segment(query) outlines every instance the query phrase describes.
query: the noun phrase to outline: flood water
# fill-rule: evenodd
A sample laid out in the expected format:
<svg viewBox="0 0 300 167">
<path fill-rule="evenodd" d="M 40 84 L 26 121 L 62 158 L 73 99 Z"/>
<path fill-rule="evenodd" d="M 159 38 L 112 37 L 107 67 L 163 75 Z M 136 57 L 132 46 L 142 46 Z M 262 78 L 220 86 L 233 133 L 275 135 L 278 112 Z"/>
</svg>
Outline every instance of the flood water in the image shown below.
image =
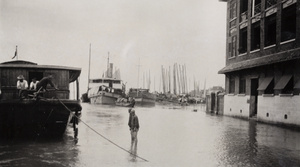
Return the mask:
<svg viewBox="0 0 300 167">
<path fill-rule="evenodd" d="M 36 167 L 45 166 L 117 166 L 123 167 L 124 166 L 144 167 L 203 166 L 207 167 L 214 166 L 268 166 L 272 167 L 279 166 L 287 167 L 300 166 L 300 132 L 284 128 L 258 123 L 254 121 L 242 120 L 234 118 L 222 116 L 218 116 L 205 113 L 205 106 L 201 105 L 181 107 L 181 106 L 160 105 L 150 108 L 136 107 L 136 114 L 139 118 L 140 128 L 138 135 L 138 141 L 136 149 L 131 150 L 131 143 L 130 132 L 127 124 L 129 116 L 128 112 L 128 108 L 111 106 L 94 105 L 83 103 L 82 105 L 83 109 L 81 118 L 88 126 L 83 123 L 79 123 L 79 128 L 78 143 L 74 142 L 73 131 L 70 125 L 63 139 L 48 139 L 20 140 L 16 139 L 10 140 L 1 140 L 0 147 L 0 166 L 32 166 Z M 139 157 L 132 156 L 127 151 L 134 151 Z M 93 128 L 98 134 L 89 128 Z M 114 142 L 117 146 L 107 140 Z M 104 139 L 102 136 L 106 137 L 108 140 Z"/>
</svg>

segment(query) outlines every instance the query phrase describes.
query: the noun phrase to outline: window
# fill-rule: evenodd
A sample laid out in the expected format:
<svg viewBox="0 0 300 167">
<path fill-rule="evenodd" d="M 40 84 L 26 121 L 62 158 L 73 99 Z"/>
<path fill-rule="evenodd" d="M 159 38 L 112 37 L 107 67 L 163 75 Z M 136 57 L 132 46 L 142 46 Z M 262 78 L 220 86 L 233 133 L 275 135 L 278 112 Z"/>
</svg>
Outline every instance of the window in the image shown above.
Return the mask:
<svg viewBox="0 0 300 167">
<path fill-rule="evenodd" d="M 265 8 L 267 9 L 273 6 L 277 3 L 277 0 L 266 0 L 265 3 Z"/>
<path fill-rule="evenodd" d="M 247 27 L 246 27 L 242 29 L 241 28 L 240 33 L 239 48 L 239 54 L 246 53 L 247 51 Z"/>
<path fill-rule="evenodd" d="M 240 15 L 241 19 L 240 17 L 240 22 L 245 22 L 243 21 L 247 20 L 247 15 L 248 11 L 247 13 L 248 9 L 248 0 L 241 0 L 240 3 L 240 12 L 241 14 Z"/>
<path fill-rule="evenodd" d="M 253 0 L 252 5 L 252 16 L 256 16 L 254 15 L 261 13 L 261 0 Z"/>
<path fill-rule="evenodd" d="M 273 94 L 274 92 L 274 81 L 273 77 L 267 77 L 263 79 L 259 86 L 257 90 L 262 94 Z"/>
<path fill-rule="evenodd" d="M 241 94 L 245 94 L 246 92 L 246 81 L 245 77 L 240 77 L 239 86 L 239 93 Z"/>
<path fill-rule="evenodd" d="M 229 79 L 229 92 L 230 94 L 234 94 L 235 92 L 235 78 L 232 76 L 230 76 Z"/>
<path fill-rule="evenodd" d="M 229 44 L 229 57 L 235 57 L 236 55 L 236 37 L 237 39 L 236 35 L 231 38 L 231 42 Z"/>
<path fill-rule="evenodd" d="M 279 92 L 279 93 L 286 94 L 291 94 L 293 93 L 294 83 L 293 75 L 283 75 L 280 79 L 276 84 L 274 88 L 274 90 L 280 91 Z"/>
<path fill-rule="evenodd" d="M 260 21 L 257 22 L 253 24 L 252 23 L 251 36 L 251 50 L 255 50 L 260 48 Z"/>
<path fill-rule="evenodd" d="M 236 38 L 238 37 L 234 36 L 232 38 L 232 56 L 235 57 L 236 55 L 236 43 L 237 45 Z"/>
<path fill-rule="evenodd" d="M 248 0 L 241 0 L 240 3 L 240 13 L 243 13 L 247 11 L 248 9 Z"/>
<path fill-rule="evenodd" d="M 40 80 L 43 78 L 43 72 L 29 72 L 28 84 L 29 83 L 32 81 L 33 77 L 34 78 L 39 81 Z"/>
<path fill-rule="evenodd" d="M 274 80 L 271 80 L 270 84 L 268 85 L 264 92 L 264 94 L 273 94 L 274 92 Z"/>
<path fill-rule="evenodd" d="M 276 14 L 276 13 L 269 16 L 265 19 L 265 46 L 268 46 L 276 44 Z"/>
<path fill-rule="evenodd" d="M 237 1 L 233 0 L 230 2 L 230 19 L 232 19 L 236 17 L 236 2 Z"/>
<path fill-rule="evenodd" d="M 284 88 L 281 93 L 286 94 L 292 94 L 293 93 L 294 81 L 293 77 L 292 77 Z"/>
<path fill-rule="evenodd" d="M 282 42 L 285 41 L 292 39 L 295 39 L 296 35 L 296 4 L 294 4 L 290 6 L 283 9 L 282 12 L 282 17 L 281 22 L 282 20 L 281 29 L 281 40 Z"/>
</svg>

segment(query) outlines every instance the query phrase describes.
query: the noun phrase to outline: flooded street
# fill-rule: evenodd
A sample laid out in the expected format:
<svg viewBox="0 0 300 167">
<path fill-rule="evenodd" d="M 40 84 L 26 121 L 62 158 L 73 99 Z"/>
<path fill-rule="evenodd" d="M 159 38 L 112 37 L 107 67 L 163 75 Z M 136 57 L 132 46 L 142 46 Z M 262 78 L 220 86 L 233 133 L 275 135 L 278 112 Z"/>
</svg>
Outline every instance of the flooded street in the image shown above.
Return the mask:
<svg viewBox="0 0 300 167">
<path fill-rule="evenodd" d="M 274 126 L 258 123 L 254 121 L 243 120 L 222 116 L 212 115 L 205 113 L 205 106 L 201 105 L 184 107 L 178 106 L 170 106 L 156 105 L 156 107 L 146 108 L 136 107 L 136 114 L 139 119 L 140 127 L 136 152 L 138 156 L 149 161 L 147 162 L 126 152 L 131 150 L 131 146 L 130 131 L 128 125 L 128 108 L 98 105 L 94 105 L 82 103 L 83 110 L 81 119 L 92 128 L 100 134 L 97 134 L 83 123 L 79 123 L 79 139 L 77 144 L 73 139 L 73 129 L 69 127 L 63 139 L 52 140 L 38 139 L 27 141 L 14 140 L 8 141 L 1 141 L 0 148 L 0 166 L 96 166 L 135 166 L 139 167 L 148 166 L 237 166 L 268 166 L 272 167 L 277 166 L 299 166 L 300 162 L 300 132 Z M 99 135 L 102 135 L 127 151 L 123 150 Z M 197 108 L 197 112 L 193 111 Z"/>
</svg>

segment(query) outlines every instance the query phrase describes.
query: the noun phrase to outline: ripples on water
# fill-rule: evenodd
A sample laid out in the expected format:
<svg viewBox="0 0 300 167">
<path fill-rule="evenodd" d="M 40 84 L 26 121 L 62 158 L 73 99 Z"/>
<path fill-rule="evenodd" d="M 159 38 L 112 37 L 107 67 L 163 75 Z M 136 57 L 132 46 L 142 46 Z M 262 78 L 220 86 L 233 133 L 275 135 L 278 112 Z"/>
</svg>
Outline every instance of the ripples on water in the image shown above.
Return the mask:
<svg viewBox="0 0 300 167">
<path fill-rule="evenodd" d="M 300 162 L 300 134 L 299 132 L 274 126 L 258 123 L 254 121 L 242 120 L 228 117 L 212 115 L 205 113 L 205 106 L 201 105 L 183 107 L 179 106 L 157 105 L 156 107 L 148 108 L 136 108 L 136 114 L 138 115 L 140 123 L 140 130 L 138 134 L 137 155 L 149 160 L 149 163 L 133 156 L 115 146 L 95 133 L 82 123 L 79 126 L 79 138 L 78 143 L 74 143 L 72 130 L 70 126 L 62 139 L 47 139 L 21 140 L 17 139 L 9 140 L 1 140 L 0 145 L 0 166 L 80 166 L 186 166 L 299 166 Z M 131 147 L 130 134 L 128 126 L 128 109 L 119 107 L 83 104 L 83 113 L 81 119 L 90 126 L 103 135 L 127 150 L 132 152 Z M 193 111 L 197 108 L 197 112 Z"/>
</svg>

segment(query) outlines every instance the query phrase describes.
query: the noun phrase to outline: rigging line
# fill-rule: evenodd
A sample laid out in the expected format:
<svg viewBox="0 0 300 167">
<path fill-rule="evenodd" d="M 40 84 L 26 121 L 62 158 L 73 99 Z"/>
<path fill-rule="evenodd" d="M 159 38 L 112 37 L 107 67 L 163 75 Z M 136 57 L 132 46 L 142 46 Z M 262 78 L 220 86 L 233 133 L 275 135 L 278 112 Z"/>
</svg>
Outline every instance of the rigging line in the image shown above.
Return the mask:
<svg viewBox="0 0 300 167">
<path fill-rule="evenodd" d="M 132 153 L 124 148 L 115 143 L 98 132 L 91 127 L 81 119 L 77 116 L 74 114 L 73 113 L 61 100 L 57 98 L 62 105 L 74 116 L 76 117 L 84 124 L 93 131 L 100 136 L 114 145 L 126 152 L 143 160 L 147 162 L 149 162 L 149 161 L 137 155 Z"/>
</svg>

